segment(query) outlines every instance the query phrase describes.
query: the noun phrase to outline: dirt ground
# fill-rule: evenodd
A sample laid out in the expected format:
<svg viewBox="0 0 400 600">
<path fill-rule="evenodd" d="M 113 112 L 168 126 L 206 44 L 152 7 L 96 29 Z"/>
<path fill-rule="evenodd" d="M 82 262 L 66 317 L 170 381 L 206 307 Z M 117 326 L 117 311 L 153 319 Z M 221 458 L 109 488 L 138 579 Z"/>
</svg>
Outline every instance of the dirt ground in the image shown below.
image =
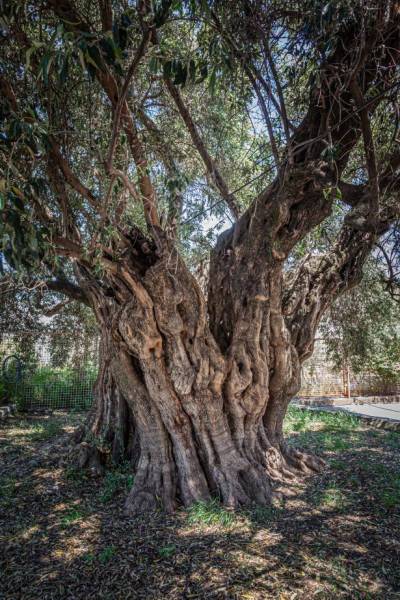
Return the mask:
<svg viewBox="0 0 400 600">
<path fill-rule="evenodd" d="M 112 470 L 103 478 L 92 478 L 60 461 L 72 432 L 82 416 L 60 413 L 45 417 L 13 417 L 0 426 L 0 596 L 1 600 L 108 599 L 269 599 L 339 598 L 388 600 L 400 597 L 400 433 L 368 428 L 352 416 L 304 411 L 292 408 L 286 421 L 286 429 L 291 443 L 314 450 L 325 457 L 329 466 L 322 475 L 309 478 L 281 507 L 261 508 L 235 513 L 222 509 L 216 500 L 170 516 L 159 513 L 128 520 L 123 513 L 124 498 L 133 479 L 127 467 Z"/>
</svg>

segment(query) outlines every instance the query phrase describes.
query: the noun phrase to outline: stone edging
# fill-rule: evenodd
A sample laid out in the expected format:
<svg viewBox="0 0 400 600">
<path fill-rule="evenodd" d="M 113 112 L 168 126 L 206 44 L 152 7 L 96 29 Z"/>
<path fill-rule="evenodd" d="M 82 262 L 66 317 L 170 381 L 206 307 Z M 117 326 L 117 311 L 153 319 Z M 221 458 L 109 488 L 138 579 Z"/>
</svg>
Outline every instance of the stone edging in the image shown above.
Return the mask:
<svg viewBox="0 0 400 600">
<path fill-rule="evenodd" d="M 390 395 L 386 396 L 364 396 L 342 397 L 330 397 L 326 396 L 316 397 L 299 397 L 294 400 L 293 404 L 301 406 L 338 406 L 352 404 L 359 405 L 380 403 L 384 404 L 395 403 L 400 403 L 400 395 Z"/>
<path fill-rule="evenodd" d="M 6 406 L 0 406 L 0 421 L 7 419 L 10 416 L 14 415 L 16 412 L 16 406 L 14 405 L 8 405 Z"/>
</svg>

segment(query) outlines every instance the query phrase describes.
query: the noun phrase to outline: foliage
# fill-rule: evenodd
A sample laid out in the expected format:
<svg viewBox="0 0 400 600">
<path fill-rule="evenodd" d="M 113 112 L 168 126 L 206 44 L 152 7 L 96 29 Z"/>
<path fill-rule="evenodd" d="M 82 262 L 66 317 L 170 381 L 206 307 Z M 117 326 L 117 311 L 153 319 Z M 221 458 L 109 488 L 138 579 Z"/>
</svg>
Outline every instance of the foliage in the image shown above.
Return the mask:
<svg viewBox="0 0 400 600">
<path fill-rule="evenodd" d="M 398 325 L 400 321 L 400 305 L 387 293 L 375 264 L 371 261 L 366 269 L 365 275 L 360 285 L 338 299 L 329 312 L 322 324 L 321 328 L 330 358 L 338 368 L 342 368 L 343 363 L 347 363 L 355 373 L 364 372 L 372 372 L 386 379 L 400 379 L 400 330 Z"/>
<path fill-rule="evenodd" d="M 20 381 L 16 382 L 11 381 L 3 383 L 5 395 L 9 400 L 16 403 L 20 409 L 43 406 L 54 409 L 61 408 L 72 408 L 76 406 L 85 409 L 90 407 L 92 402 L 92 389 L 97 373 L 96 368 L 88 369 L 84 371 L 77 371 L 68 367 L 61 368 L 41 367 L 34 371 L 31 376 L 27 373 Z"/>
<path fill-rule="evenodd" d="M 103 27 L 101 9 L 84 0 L 77 2 L 78 13 L 89 18 L 75 24 L 45 3 L 5 2 L 1 23 L 2 34 L 7 42 L 2 49 L 2 61 L 11 81 L 5 83 L 2 103 L 0 192 L 2 265 L 5 273 L 12 271 L 32 277 L 66 274 L 74 279 L 68 257 L 70 250 L 55 240 L 67 239 L 79 246 L 81 255 L 100 277 L 104 272 L 101 260 L 104 247 L 117 260 L 121 251 L 118 240 L 124 227 L 147 228 L 143 207 L 129 194 L 120 176 L 112 175 L 104 167 L 109 149 L 113 118 L 103 81 L 107 73 L 121 87 L 147 24 L 157 32 L 157 40 L 146 47 L 129 91 L 129 106 L 157 198 L 161 225 L 178 212 L 178 247 L 193 270 L 207 256 L 219 232 L 230 224 L 230 215 L 210 173 L 205 171 L 192 139 L 165 87 L 167 80 L 179 89 L 192 119 L 206 144 L 208 151 L 243 211 L 276 176 L 271 135 L 266 131 L 261 107 L 256 105 L 249 67 L 270 90 L 265 98 L 279 155 L 284 156 L 287 132 L 274 102 L 282 89 L 288 121 L 294 127 L 300 124 L 307 110 L 311 85 L 322 85 L 320 67 L 337 49 L 338 35 L 360 22 L 366 27 L 369 14 L 351 0 L 330 1 L 306 0 L 301 3 L 270 0 L 262 4 L 218 2 L 157 1 L 144 19 L 140 4 L 113 3 L 113 21 L 109 27 Z M 300 239 L 288 262 L 329 248 L 347 212 L 338 186 L 329 185 L 324 194 L 335 197 L 334 212 L 318 225 L 313 233 Z M 122 130 L 117 137 L 114 159 L 117 170 L 126 174 L 139 194 L 141 172 L 131 154 L 127 132 Z M 380 159 L 392 149 L 393 125 L 385 107 L 378 106 L 371 123 L 379 140 Z M 365 182 L 361 138 L 346 168 L 346 175 L 353 183 Z M 327 143 L 320 157 L 335 168 L 340 148 Z M 98 203 L 106 199 L 106 215 L 100 213 Z M 11 82 L 18 84 L 18 93 L 12 89 Z"/>
<path fill-rule="evenodd" d="M 285 419 L 284 427 L 286 433 L 313 431 L 320 431 L 336 433 L 346 431 L 350 431 L 356 428 L 359 422 L 356 416 L 343 413 L 335 413 L 307 410 L 293 406 L 290 406 Z"/>
<path fill-rule="evenodd" d="M 4 291 L 0 293 L 1 297 L 0 310 L 0 366 L 0 400 L 17 401 L 20 407 L 39 405 L 55 408 L 77 406 L 90 407 L 92 395 L 91 388 L 96 377 L 97 359 L 97 332 L 94 327 L 93 313 L 81 303 L 73 302 L 62 304 L 61 310 L 49 318 L 47 311 L 60 301 L 60 295 L 47 292 L 42 288 L 36 289 L 29 289 L 7 280 Z"/>
</svg>

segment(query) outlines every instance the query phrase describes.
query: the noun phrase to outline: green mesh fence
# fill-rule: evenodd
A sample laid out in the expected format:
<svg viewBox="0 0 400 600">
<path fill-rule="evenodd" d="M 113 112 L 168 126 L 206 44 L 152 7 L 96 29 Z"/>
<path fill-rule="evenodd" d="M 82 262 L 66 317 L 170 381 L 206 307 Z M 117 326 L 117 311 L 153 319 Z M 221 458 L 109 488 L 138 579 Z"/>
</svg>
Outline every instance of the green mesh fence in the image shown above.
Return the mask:
<svg viewBox="0 0 400 600">
<path fill-rule="evenodd" d="M 91 406 L 93 385 L 97 375 L 98 347 L 98 338 L 96 332 L 79 331 L 45 332 L 0 332 L 0 403 L 6 404 L 13 403 L 21 410 L 46 409 L 86 410 Z"/>
</svg>

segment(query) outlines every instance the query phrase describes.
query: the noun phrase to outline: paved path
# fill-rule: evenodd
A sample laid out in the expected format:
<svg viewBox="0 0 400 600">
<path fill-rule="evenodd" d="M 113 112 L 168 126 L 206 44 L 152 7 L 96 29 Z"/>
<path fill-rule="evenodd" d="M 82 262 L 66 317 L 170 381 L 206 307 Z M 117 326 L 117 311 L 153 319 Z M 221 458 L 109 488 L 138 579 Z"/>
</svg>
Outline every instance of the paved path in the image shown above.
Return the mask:
<svg viewBox="0 0 400 600">
<path fill-rule="evenodd" d="M 386 419 L 400 422 L 400 403 L 373 403 L 369 404 L 350 404 L 330 408 L 334 410 L 344 410 L 351 413 L 366 416 L 375 417 L 381 419 Z"/>
<path fill-rule="evenodd" d="M 319 405 L 316 403 L 312 405 L 300 406 L 302 408 L 319 411 L 338 412 L 343 412 L 343 411 L 368 418 L 369 417 L 377 419 L 382 419 L 386 421 L 391 421 L 395 423 L 400 423 L 400 403 L 376 403 L 350 404 L 332 405 L 334 406 Z"/>
</svg>

